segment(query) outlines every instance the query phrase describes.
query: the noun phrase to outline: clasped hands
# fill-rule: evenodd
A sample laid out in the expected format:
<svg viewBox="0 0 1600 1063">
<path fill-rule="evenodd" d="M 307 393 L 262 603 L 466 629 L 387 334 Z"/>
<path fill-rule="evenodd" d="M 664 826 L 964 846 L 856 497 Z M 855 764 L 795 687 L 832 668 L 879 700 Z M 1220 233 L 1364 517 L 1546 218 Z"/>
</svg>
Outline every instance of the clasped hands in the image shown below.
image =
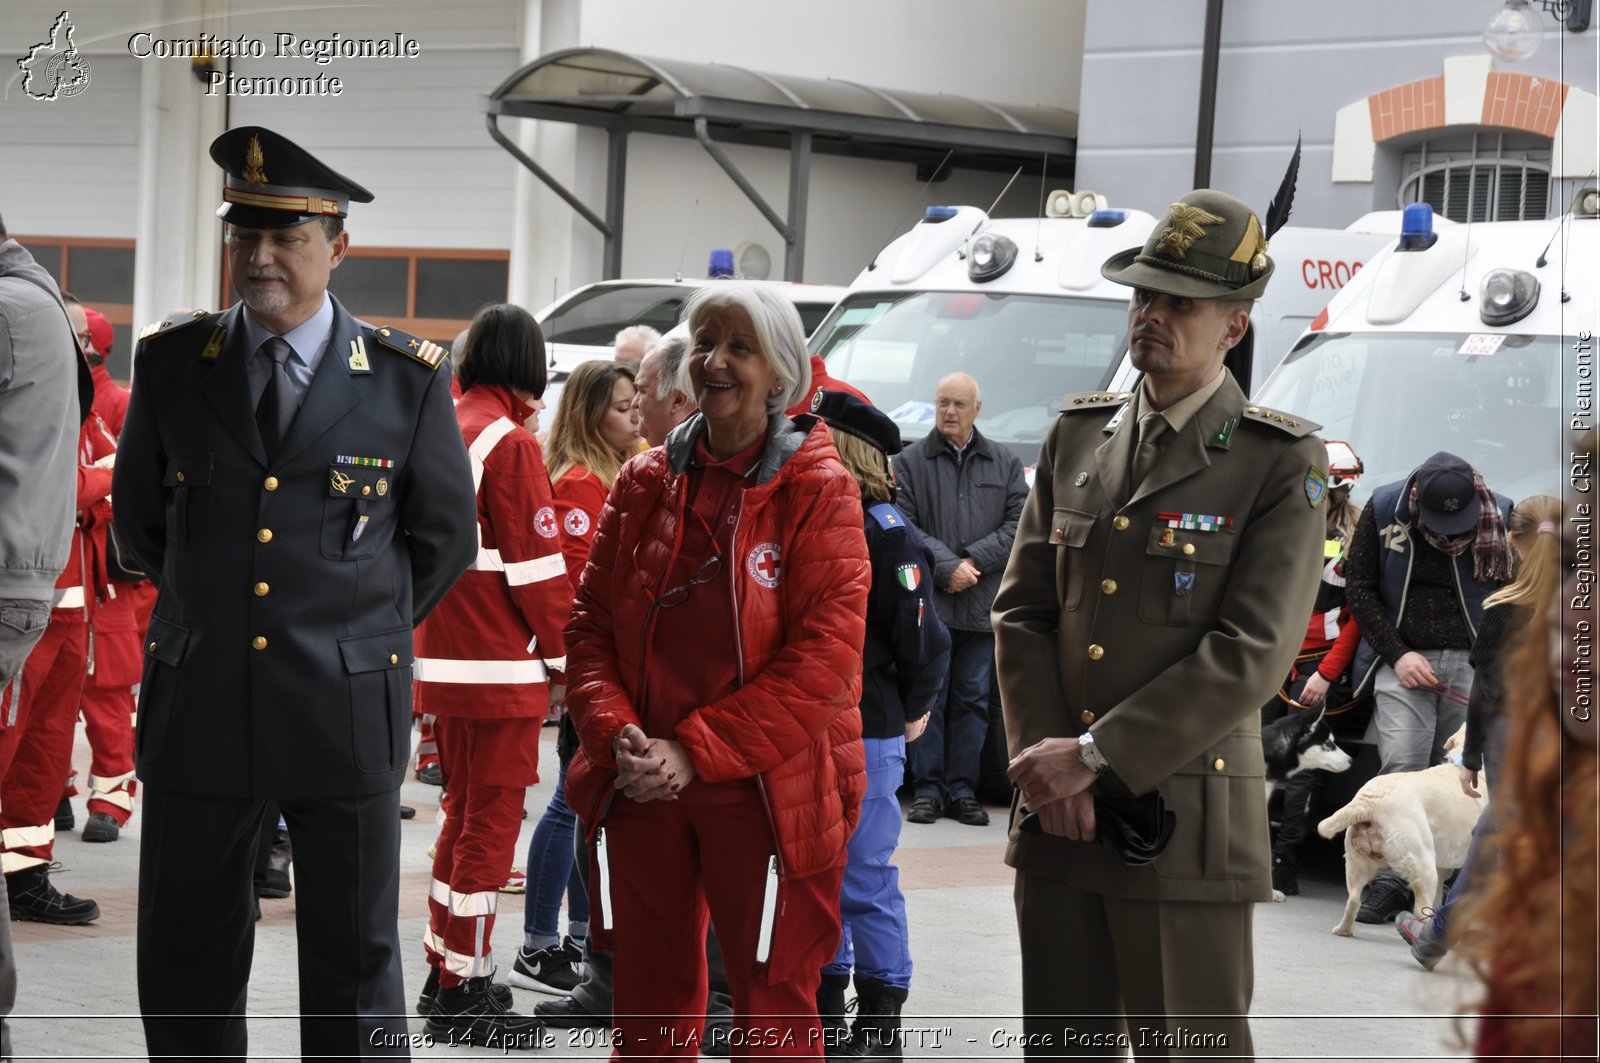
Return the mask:
<svg viewBox="0 0 1600 1063">
<path fill-rule="evenodd" d="M 618 774 L 613 786 L 634 801 L 676 800 L 682 790 L 695 776 L 695 770 L 680 742 L 668 739 L 652 739 L 637 725 L 628 723 L 613 741 L 612 750 Z"/>
<path fill-rule="evenodd" d="M 1096 777 L 1093 771 L 1083 764 L 1076 738 L 1046 738 L 1027 748 L 1008 763 L 1007 776 L 1019 788 L 1023 803 L 1037 815 L 1039 824 L 1045 833 L 1078 841 L 1093 841 L 1095 837 L 1094 796 L 1091 789 Z"/>
</svg>

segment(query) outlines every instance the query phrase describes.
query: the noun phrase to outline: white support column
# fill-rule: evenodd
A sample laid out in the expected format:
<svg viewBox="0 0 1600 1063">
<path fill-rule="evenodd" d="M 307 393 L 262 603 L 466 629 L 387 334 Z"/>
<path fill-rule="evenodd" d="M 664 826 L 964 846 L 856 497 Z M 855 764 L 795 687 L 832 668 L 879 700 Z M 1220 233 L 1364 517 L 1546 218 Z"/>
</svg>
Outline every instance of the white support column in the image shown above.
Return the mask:
<svg viewBox="0 0 1600 1063">
<path fill-rule="evenodd" d="M 221 185 L 220 172 L 208 156 L 209 143 L 226 128 L 226 97 L 208 97 L 186 61 L 150 59 L 141 64 L 140 129 L 133 323 L 136 330 L 176 309 L 215 309 L 221 265 L 220 224 L 214 213 Z M 202 29 L 225 34 L 226 0 L 203 0 L 198 13 L 205 21 L 194 23 L 195 5 L 174 0 L 143 0 L 143 25 L 153 28 L 180 25 L 196 35 Z"/>
</svg>

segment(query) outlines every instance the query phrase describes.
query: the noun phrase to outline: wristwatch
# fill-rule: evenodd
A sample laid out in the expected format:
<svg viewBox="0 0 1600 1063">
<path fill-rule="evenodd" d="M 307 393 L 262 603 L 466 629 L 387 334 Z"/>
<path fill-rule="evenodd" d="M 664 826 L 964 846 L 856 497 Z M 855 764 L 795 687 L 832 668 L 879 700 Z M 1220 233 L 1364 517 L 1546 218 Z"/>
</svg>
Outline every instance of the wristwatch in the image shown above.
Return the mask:
<svg viewBox="0 0 1600 1063">
<path fill-rule="evenodd" d="M 1081 762 L 1098 777 L 1108 770 L 1109 765 L 1103 753 L 1099 750 L 1092 733 L 1086 732 L 1077 738 Z"/>
</svg>

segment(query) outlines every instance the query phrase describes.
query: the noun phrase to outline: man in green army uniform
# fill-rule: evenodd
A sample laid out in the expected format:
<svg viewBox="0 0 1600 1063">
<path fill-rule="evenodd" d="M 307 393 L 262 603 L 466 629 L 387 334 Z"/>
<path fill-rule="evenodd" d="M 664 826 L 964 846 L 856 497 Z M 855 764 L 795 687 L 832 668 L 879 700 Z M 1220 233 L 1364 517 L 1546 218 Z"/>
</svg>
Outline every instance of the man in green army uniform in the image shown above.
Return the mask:
<svg viewBox="0 0 1600 1063">
<path fill-rule="evenodd" d="M 1017 797 L 1006 861 L 1017 870 L 1015 896 L 1022 947 L 1024 1030 L 1030 1054 L 1070 1055 L 1251 1056 L 1252 904 L 1270 898 L 1269 839 L 1257 711 L 1288 672 L 1309 617 L 1321 567 L 1327 458 L 1313 423 L 1251 404 L 1224 366 L 1224 355 L 1246 336 L 1251 306 L 1273 273 L 1261 224 L 1245 204 L 1220 192 L 1200 189 L 1177 202 L 1143 247 L 1113 256 L 1101 269 L 1107 278 L 1134 288 L 1129 309 L 1130 355 L 1143 380 L 1133 394 L 1069 395 L 1043 446 L 1033 487 L 994 610 L 999 673 Z M 1157 800 L 1176 817 L 1170 841 L 1153 861 L 1132 865 L 1097 839 L 1095 798 Z"/>
</svg>

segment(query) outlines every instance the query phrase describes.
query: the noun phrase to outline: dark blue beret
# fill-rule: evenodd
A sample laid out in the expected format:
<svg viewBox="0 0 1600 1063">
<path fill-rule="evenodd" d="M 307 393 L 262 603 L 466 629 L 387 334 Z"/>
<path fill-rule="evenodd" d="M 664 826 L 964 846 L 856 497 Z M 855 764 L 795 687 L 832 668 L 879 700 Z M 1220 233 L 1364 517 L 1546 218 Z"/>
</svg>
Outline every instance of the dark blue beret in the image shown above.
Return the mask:
<svg viewBox="0 0 1600 1063">
<path fill-rule="evenodd" d="M 898 454 L 904 446 L 899 428 L 891 418 L 866 401 L 843 391 L 818 390 L 813 397 L 809 411 L 824 421 L 831 427 L 859 438 L 887 454 Z"/>
</svg>

